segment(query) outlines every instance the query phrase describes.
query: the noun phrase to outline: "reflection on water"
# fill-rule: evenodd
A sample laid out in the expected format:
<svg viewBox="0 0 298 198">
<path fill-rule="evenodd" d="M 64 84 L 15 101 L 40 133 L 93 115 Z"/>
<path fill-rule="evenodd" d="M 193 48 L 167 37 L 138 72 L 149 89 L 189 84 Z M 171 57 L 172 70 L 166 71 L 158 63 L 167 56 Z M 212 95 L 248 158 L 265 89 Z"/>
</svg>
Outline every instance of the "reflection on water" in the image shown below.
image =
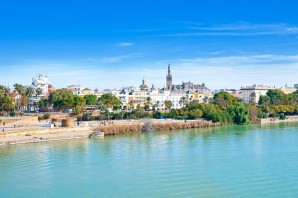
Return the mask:
<svg viewBox="0 0 298 198">
<path fill-rule="evenodd" d="M 228 126 L 211 128 L 187 129 L 168 132 L 152 132 L 115 136 L 110 136 L 103 138 L 87 139 L 20 145 L 13 145 L 5 147 L 0 147 L 0 197 L 298 197 L 298 154 L 298 123 L 279 123 L 264 125 Z"/>
</svg>

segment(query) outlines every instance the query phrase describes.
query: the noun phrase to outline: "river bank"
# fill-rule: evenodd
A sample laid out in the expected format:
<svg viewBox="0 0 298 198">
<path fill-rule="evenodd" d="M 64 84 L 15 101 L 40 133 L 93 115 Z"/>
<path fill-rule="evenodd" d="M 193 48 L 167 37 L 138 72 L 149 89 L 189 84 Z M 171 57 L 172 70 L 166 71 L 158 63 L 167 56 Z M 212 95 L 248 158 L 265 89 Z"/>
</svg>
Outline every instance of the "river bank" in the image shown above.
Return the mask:
<svg viewBox="0 0 298 198">
<path fill-rule="evenodd" d="M 185 121 L 179 120 L 134 120 L 130 121 L 113 121 L 113 124 L 102 125 L 98 122 L 89 122 L 81 123 L 81 126 L 76 126 L 67 128 L 61 127 L 52 128 L 43 126 L 44 127 L 33 126 L 35 127 L 19 128 L 11 128 L 5 132 L 0 134 L 0 146 L 12 144 L 27 143 L 33 143 L 49 141 L 65 140 L 70 139 L 87 138 L 91 136 L 102 136 L 123 134 L 134 133 L 138 133 L 148 131 L 170 131 L 179 129 L 196 128 L 200 128 L 220 126 L 220 123 L 213 123 L 209 121 L 203 120 L 189 120 Z"/>
<path fill-rule="evenodd" d="M 38 125 L 16 128 L 11 127 L 6 129 L 5 132 L 0 132 L 0 146 L 3 146 L 11 144 L 29 143 L 33 143 L 49 141 L 53 141 L 74 139 L 87 138 L 91 136 L 103 136 L 124 134 L 145 132 L 148 131 L 170 131 L 182 129 L 197 128 L 203 128 L 220 126 L 220 123 L 214 123 L 210 121 L 202 120 L 189 120 L 185 121 L 181 120 L 162 120 L 149 119 L 145 120 L 130 120 L 132 121 L 122 120 L 114 121 L 109 124 L 102 125 L 101 122 L 82 122 L 80 126 L 68 127 L 60 127 L 50 128 L 48 124 L 41 123 Z M 298 122 L 298 116 L 291 116 L 284 120 L 280 120 L 277 118 L 271 118 L 261 119 L 259 124 L 265 124 L 285 122 Z"/>
</svg>

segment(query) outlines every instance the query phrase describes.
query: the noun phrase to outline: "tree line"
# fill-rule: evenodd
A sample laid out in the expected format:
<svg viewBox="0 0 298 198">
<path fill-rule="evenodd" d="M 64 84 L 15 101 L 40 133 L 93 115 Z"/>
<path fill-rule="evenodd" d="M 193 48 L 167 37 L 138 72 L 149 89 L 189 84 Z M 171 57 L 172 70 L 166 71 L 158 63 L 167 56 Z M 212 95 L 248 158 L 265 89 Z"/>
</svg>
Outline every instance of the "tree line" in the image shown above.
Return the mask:
<svg viewBox="0 0 298 198">
<path fill-rule="evenodd" d="M 160 102 L 153 104 L 150 97 L 147 98 L 143 105 L 135 105 L 134 101 L 130 101 L 124 108 L 122 103 L 117 97 L 110 93 L 101 95 L 99 98 L 93 94 L 82 96 L 74 95 L 71 90 L 64 88 L 52 91 L 47 99 L 40 99 L 38 105 L 40 109 L 45 109 L 50 108 L 56 111 L 62 111 L 68 109 L 72 109 L 73 114 L 78 115 L 84 113 L 86 105 L 93 105 L 98 107 L 103 114 L 111 118 L 131 118 L 135 119 L 146 118 L 163 118 L 186 119 L 194 119 L 203 118 L 215 122 L 219 122 L 223 124 L 246 124 L 252 122 L 258 122 L 259 118 L 274 117 L 278 117 L 283 119 L 288 115 L 292 115 L 297 114 L 298 108 L 298 91 L 291 94 L 285 94 L 278 90 L 269 90 L 265 96 L 261 96 L 258 104 L 245 104 L 239 99 L 226 92 L 221 92 L 217 93 L 210 99 L 204 99 L 205 103 L 200 103 L 192 98 L 182 97 L 179 102 L 182 108 L 173 110 L 171 101 L 167 100 L 163 103 L 164 108 L 161 111 Z M 14 84 L 15 91 L 11 92 L 6 86 L 0 86 L 0 106 L 1 110 L 13 115 L 15 111 L 19 111 L 25 109 L 28 105 L 28 99 L 35 94 L 39 95 L 43 92 L 40 88 L 35 90 L 31 87 L 27 88 L 19 84 Z M 15 100 L 16 93 L 19 97 Z"/>
</svg>

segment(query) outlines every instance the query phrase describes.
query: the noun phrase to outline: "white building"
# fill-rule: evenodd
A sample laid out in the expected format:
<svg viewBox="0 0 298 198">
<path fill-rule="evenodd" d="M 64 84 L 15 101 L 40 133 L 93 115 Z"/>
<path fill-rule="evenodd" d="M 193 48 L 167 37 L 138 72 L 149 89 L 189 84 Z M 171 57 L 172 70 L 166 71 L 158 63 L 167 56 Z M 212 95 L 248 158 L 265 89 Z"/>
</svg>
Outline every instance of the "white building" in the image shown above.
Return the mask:
<svg viewBox="0 0 298 198">
<path fill-rule="evenodd" d="M 268 90 L 277 89 L 274 87 L 259 85 L 255 85 L 251 86 L 241 87 L 240 92 L 240 100 L 241 98 L 243 102 L 247 104 L 250 103 L 258 103 L 259 101 L 260 96 L 265 96 Z"/>
<path fill-rule="evenodd" d="M 108 91 L 116 96 L 121 100 L 123 105 L 122 108 L 132 108 L 132 103 L 135 109 L 138 105 L 142 107 L 149 103 L 150 109 L 153 109 L 153 105 L 158 110 L 162 110 L 166 109 L 165 105 L 165 101 L 172 101 L 172 109 L 179 109 L 183 107 L 183 104 L 180 103 L 182 97 L 186 97 L 189 101 L 194 100 L 200 102 L 208 102 L 213 96 L 210 90 L 206 87 L 204 83 L 201 85 L 197 85 L 190 82 L 184 83 L 183 81 L 182 85 L 172 86 L 172 75 L 170 70 L 170 66 L 168 66 L 168 73 L 166 77 L 166 87 L 162 89 L 156 89 L 153 85 L 150 89 L 143 78 L 142 83 L 138 88 L 132 87 L 124 88 L 119 91 Z"/>
<path fill-rule="evenodd" d="M 132 103 L 135 109 L 138 105 L 144 107 L 146 103 L 150 101 L 150 110 L 154 105 L 157 110 L 162 110 L 166 109 L 165 105 L 165 101 L 170 101 L 173 103 L 171 108 L 175 109 L 179 109 L 183 107 L 183 104 L 180 103 L 182 97 L 186 97 L 190 100 L 195 100 L 199 102 L 204 102 L 204 98 L 212 98 L 211 92 L 205 91 L 206 92 L 198 91 L 192 91 L 176 90 L 160 89 L 156 89 L 153 85 L 150 89 L 146 84 L 144 79 L 141 85 L 137 88 L 131 87 L 127 88 L 123 88 L 122 90 L 116 92 L 112 90 L 112 94 L 113 94 L 119 98 L 122 102 L 124 108 L 132 108 L 131 105 Z M 148 100 L 149 97 L 149 101 Z"/>
<path fill-rule="evenodd" d="M 290 94 L 296 91 L 298 89 L 294 87 L 289 87 L 285 86 L 285 87 L 280 88 L 280 92 L 281 91 L 286 94 Z"/>
<path fill-rule="evenodd" d="M 49 81 L 47 76 L 44 76 L 40 74 L 36 77 L 32 78 L 32 82 L 31 86 L 35 91 L 36 92 L 37 89 L 41 89 L 42 90 L 42 94 L 38 95 L 40 96 L 43 97 L 47 95 L 49 91 L 50 82 Z M 37 96 L 37 93 L 34 94 L 36 94 Z"/>
<path fill-rule="evenodd" d="M 47 76 L 44 76 L 40 74 L 36 77 L 32 77 L 32 82 L 30 86 L 26 86 L 25 88 L 33 88 L 34 92 L 33 96 L 31 97 L 29 97 L 28 106 L 30 108 L 28 108 L 30 112 L 38 110 L 38 104 L 41 98 L 44 98 L 48 96 L 51 86 Z M 41 91 L 41 94 L 38 94 L 38 89 L 42 90 Z"/>
<path fill-rule="evenodd" d="M 69 85 L 71 86 L 67 86 L 67 89 L 71 90 L 74 95 L 82 95 L 82 93 L 85 88 L 84 86 L 80 85 Z"/>
</svg>

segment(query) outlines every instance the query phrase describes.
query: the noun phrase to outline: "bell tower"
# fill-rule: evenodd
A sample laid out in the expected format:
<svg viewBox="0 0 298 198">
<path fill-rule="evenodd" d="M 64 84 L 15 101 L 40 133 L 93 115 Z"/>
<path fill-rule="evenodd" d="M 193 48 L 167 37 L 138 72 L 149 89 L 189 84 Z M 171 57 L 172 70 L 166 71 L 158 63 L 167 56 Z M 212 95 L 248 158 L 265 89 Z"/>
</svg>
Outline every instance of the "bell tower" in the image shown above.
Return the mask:
<svg viewBox="0 0 298 198">
<path fill-rule="evenodd" d="M 170 68 L 170 63 L 168 66 L 168 69 L 166 77 L 166 89 L 169 90 L 172 88 L 172 76 Z"/>
</svg>

